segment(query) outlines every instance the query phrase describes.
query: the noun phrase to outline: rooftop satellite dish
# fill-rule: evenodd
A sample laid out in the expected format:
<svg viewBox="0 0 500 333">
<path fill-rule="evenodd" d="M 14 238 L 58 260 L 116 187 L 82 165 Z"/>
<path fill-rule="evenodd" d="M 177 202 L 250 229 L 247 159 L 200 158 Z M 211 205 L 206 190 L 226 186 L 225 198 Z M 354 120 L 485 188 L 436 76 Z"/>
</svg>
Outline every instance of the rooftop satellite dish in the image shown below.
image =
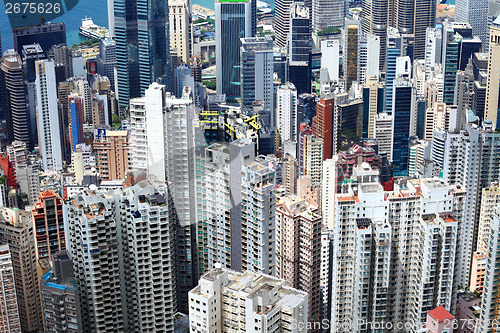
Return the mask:
<svg viewBox="0 0 500 333">
<path fill-rule="evenodd" d="M 215 263 L 214 267 L 217 269 L 221 269 L 222 268 L 222 264 L 218 262 L 216 263 Z"/>
<path fill-rule="evenodd" d="M 89 189 L 92 191 L 96 191 L 97 190 L 97 186 L 95 184 L 91 184 L 90 186 L 89 184 Z"/>
</svg>

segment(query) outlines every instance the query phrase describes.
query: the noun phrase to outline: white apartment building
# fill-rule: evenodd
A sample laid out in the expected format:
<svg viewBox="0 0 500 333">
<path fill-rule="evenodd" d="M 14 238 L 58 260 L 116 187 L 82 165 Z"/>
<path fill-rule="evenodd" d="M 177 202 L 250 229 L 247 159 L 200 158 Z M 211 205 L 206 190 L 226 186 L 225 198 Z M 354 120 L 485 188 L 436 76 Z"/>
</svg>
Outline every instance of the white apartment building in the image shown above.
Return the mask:
<svg viewBox="0 0 500 333">
<path fill-rule="evenodd" d="M 255 158 L 255 161 L 244 167 L 241 173 L 242 180 L 241 193 L 241 221 L 242 269 L 258 273 L 274 275 L 276 262 L 275 251 L 275 241 L 276 237 L 275 232 L 275 216 L 276 202 L 275 191 L 276 187 L 275 182 L 275 170 L 269 167 L 270 158 L 262 155 Z"/>
<path fill-rule="evenodd" d="M 308 310 L 307 293 L 285 286 L 284 281 L 271 276 L 249 272 L 241 273 L 220 268 L 216 268 L 200 277 L 198 286 L 189 292 L 189 309 L 190 333 L 217 333 L 221 332 L 244 333 L 251 333 L 264 332 L 275 333 L 282 332 L 299 333 L 307 331 L 307 317 Z"/>
<path fill-rule="evenodd" d="M 440 28 L 428 27 L 426 31 L 425 56 L 425 76 L 426 80 L 430 78 L 432 69 L 437 63 L 441 63 L 442 59 L 442 31 Z"/>
<path fill-rule="evenodd" d="M 338 155 L 336 154 L 331 158 L 333 159 L 328 159 L 323 162 L 323 169 L 321 187 L 323 200 L 321 201 L 322 207 L 323 224 L 330 230 L 333 230 L 334 226 L 334 200 L 332 200 L 333 196 L 337 193 L 336 168 L 336 163 L 338 159 Z"/>
<path fill-rule="evenodd" d="M 302 156 L 304 169 L 302 175 L 311 177 L 312 184 L 320 184 L 322 179 L 323 163 L 323 140 L 318 138 L 311 134 L 306 134 L 302 136 L 303 142 L 303 152 Z"/>
<path fill-rule="evenodd" d="M 370 77 L 379 75 L 379 67 L 380 45 L 380 37 L 370 34 L 359 32 L 358 38 L 358 47 L 357 70 L 357 80 L 359 84 L 364 85 L 365 83 Z"/>
<path fill-rule="evenodd" d="M 481 129 L 473 122 L 475 118 L 470 118 L 465 130 L 459 132 L 443 133 L 443 140 L 434 140 L 431 157 L 437 165 L 442 165 L 443 178 L 447 183 L 459 186 L 466 190 L 466 205 L 464 209 L 464 217 L 466 222 L 460 232 L 459 261 L 458 273 L 459 277 L 459 285 L 464 286 L 468 285 L 470 273 L 469 266 L 472 259 L 472 253 L 476 248 L 482 188 L 489 187 L 491 183 L 500 181 L 499 166 L 500 156 L 498 152 L 500 145 L 500 135 L 493 130 L 491 121 L 485 121 Z M 438 149 L 434 150 L 434 144 Z"/>
<path fill-rule="evenodd" d="M 254 155 L 254 144 L 248 139 L 239 139 L 227 145 L 215 143 L 206 148 L 206 164 L 205 168 L 206 202 L 207 244 L 206 243 L 208 269 L 213 269 L 218 262 L 224 267 L 239 271 L 246 270 L 267 274 L 275 274 L 275 260 L 274 255 L 275 243 L 275 171 L 270 165 L 272 160 L 268 157 Z"/>
<path fill-rule="evenodd" d="M 287 141 L 289 140 L 296 141 L 298 132 L 297 115 L 297 91 L 293 83 L 287 82 L 287 83 L 278 87 L 276 94 L 276 123 L 280 136 L 281 142 Z"/>
<path fill-rule="evenodd" d="M 63 169 L 62 160 L 62 154 L 59 117 L 58 108 L 57 87 L 54 61 L 42 60 L 35 63 L 36 77 L 37 124 L 39 145 L 42 158 L 42 166 L 45 171 L 50 170 L 59 171 Z"/>
<path fill-rule="evenodd" d="M 479 225 L 477 245 L 477 249 L 482 249 L 486 251 L 490 237 L 489 236 L 490 231 L 492 222 L 496 208 L 500 206 L 500 187 L 498 183 L 492 183 L 491 186 L 482 189 L 482 194 L 480 210 Z"/>
<path fill-rule="evenodd" d="M 395 184 L 394 192 L 385 192 L 379 183 L 361 183 L 351 185 L 346 192 L 335 196 L 335 226 L 333 250 L 331 322 L 344 324 L 333 327 L 332 332 L 360 332 L 371 331 L 367 323 L 382 322 L 425 322 L 427 312 L 440 304 L 449 309 L 454 308 L 456 282 L 454 278 L 455 260 L 458 245 L 457 236 L 463 224 L 464 191 L 454 186 L 450 186 L 439 179 L 402 180 Z M 409 332 L 395 329 L 394 332 Z"/>
<path fill-rule="evenodd" d="M 408 171 L 408 176 L 410 177 L 415 175 L 420 169 L 423 164 L 424 164 L 425 160 L 430 158 L 430 148 L 429 141 L 422 140 L 418 140 L 415 144 L 411 144 L 409 148 Z"/>
<path fill-rule="evenodd" d="M 75 277 L 80 288 L 82 300 L 82 317 L 85 331 L 121 332 L 135 330 L 139 327 L 148 332 L 172 332 L 176 307 L 175 243 L 174 230 L 176 223 L 174 209 L 169 191 L 165 185 L 154 184 L 147 179 L 135 185 L 119 190 L 96 194 L 91 191 L 83 191 L 80 195 L 64 205 L 65 227 L 67 249 L 74 261 Z"/>
<path fill-rule="evenodd" d="M 379 147 L 379 152 L 387 152 L 389 161 L 393 159 L 393 137 L 394 133 L 393 122 L 393 116 L 386 113 L 380 113 L 374 116 L 374 138 L 378 141 Z"/>
<path fill-rule="evenodd" d="M 498 275 L 498 266 L 500 266 L 500 211 L 497 209 L 491 222 L 491 227 L 488 239 L 488 246 L 486 251 L 487 255 L 486 261 L 487 261 L 484 280 L 484 286 L 482 295 L 481 310 L 480 317 L 477 323 L 476 332 L 481 333 L 492 333 L 497 331 L 499 318 L 498 313 L 499 301 L 498 294 L 500 291 L 500 279 Z"/>
<path fill-rule="evenodd" d="M 2 282 L 0 285 L 0 331 L 12 333 L 21 333 L 21 325 L 16 292 L 13 264 L 10 251 L 8 245 L 2 245 L 0 248 L 0 279 Z"/>
</svg>

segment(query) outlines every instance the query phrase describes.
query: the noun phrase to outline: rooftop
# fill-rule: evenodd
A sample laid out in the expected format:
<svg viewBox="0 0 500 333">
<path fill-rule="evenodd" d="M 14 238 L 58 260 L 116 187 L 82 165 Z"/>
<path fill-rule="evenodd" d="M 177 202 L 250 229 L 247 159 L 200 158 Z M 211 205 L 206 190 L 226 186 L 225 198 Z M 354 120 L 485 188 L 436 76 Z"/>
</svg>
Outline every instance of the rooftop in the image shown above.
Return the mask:
<svg viewBox="0 0 500 333">
<path fill-rule="evenodd" d="M 441 305 L 439 306 L 433 310 L 427 312 L 431 317 L 439 322 L 444 322 L 442 321 L 454 319 L 454 317 Z"/>
</svg>

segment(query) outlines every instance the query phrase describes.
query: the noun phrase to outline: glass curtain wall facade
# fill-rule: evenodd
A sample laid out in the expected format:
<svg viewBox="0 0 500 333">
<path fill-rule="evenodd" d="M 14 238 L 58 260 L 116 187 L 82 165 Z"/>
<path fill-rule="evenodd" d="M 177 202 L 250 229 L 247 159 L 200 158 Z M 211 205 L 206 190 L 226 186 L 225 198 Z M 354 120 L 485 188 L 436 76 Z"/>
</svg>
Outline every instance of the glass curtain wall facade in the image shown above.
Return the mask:
<svg viewBox="0 0 500 333">
<path fill-rule="evenodd" d="M 218 65 L 216 69 L 217 93 L 220 95 L 225 94 L 227 98 L 236 98 L 240 97 L 240 58 L 241 38 L 252 37 L 252 12 L 250 0 L 244 1 L 231 1 L 224 0 L 215 2 L 216 30 L 216 57 Z"/>
<path fill-rule="evenodd" d="M 141 96 L 152 82 L 158 82 L 167 86 L 168 91 L 172 90 L 171 62 L 169 40 L 169 25 L 168 0 L 114 0 L 117 71 L 118 97 L 120 105 L 127 106 L 130 99 Z"/>
</svg>

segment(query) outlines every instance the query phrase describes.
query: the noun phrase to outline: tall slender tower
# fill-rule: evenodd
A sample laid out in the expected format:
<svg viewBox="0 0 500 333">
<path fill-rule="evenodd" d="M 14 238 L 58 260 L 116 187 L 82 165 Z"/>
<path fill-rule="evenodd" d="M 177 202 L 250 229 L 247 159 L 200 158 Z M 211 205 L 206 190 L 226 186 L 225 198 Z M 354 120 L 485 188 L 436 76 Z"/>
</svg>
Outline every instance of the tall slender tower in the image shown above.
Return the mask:
<svg viewBox="0 0 500 333">
<path fill-rule="evenodd" d="M 17 297 L 17 303 L 21 325 L 22 332 L 37 332 L 43 330 L 43 323 L 39 281 L 37 274 L 37 264 L 34 240 L 33 223 L 30 213 L 26 211 L 17 209 L 0 208 L 0 244 L 9 246 L 9 251 L 11 255 L 15 286 L 15 290 Z M 4 284 L 8 281 L 3 277 L 2 281 Z"/>
<path fill-rule="evenodd" d="M 62 169 L 62 152 L 60 128 L 59 121 L 55 65 L 53 61 L 44 60 L 36 62 L 35 66 L 36 72 L 36 89 L 37 111 L 37 125 L 40 149 L 42 157 L 42 165 L 44 170 L 52 169 L 57 171 Z"/>
<path fill-rule="evenodd" d="M 241 0 L 231 1 L 217 0 L 215 3 L 215 14 L 216 20 L 215 24 L 216 36 L 216 52 L 217 66 L 216 70 L 217 94 L 224 94 L 228 97 L 234 98 L 240 96 L 240 50 L 242 44 L 241 38 L 252 37 L 253 24 L 252 5 L 251 0 Z"/>
<path fill-rule="evenodd" d="M 490 38 L 489 49 L 488 66 L 487 77 L 488 75 L 485 108 L 485 119 L 490 119 L 498 129 L 498 123 L 497 121 L 499 105 L 499 90 L 500 86 L 499 82 L 500 78 L 500 67 L 498 66 L 500 59 L 500 16 L 492 24 L 490 28 Z"/>
<path fill-rule="evenodd" d="M 168 0 L 116 0 L 113 5 L 114 11 L 114 26 L 116 41 L 117 79 L 119 105 L 127 106 L 130 98 L 141 96 L 151 83 L 157 81 L 167 86 L 168 90 L 172 89 L 169 29 Z"/>
<path fill-rule="evenodd" d="M 15 280 L 14 275 L 13 264 L 10 250 L 8 245 L 2 245 L 0 248 L 0 276 L 2 283 L 0 286 L 0 330 L 4 332 L 21 333 L 21 326 L 16 295 Z"/>
<path fill-rule="evenodd" d="M 275 31 L 275 42 L 277 46 L 281 47 L 285 47 L 287 43 L 287 38 L 289 30 L 290 20 L 290 9 L 293 3 L 293 0 L 277 0 L 275 3 L 275 23 L 274 27 Z"/>
</svg>

